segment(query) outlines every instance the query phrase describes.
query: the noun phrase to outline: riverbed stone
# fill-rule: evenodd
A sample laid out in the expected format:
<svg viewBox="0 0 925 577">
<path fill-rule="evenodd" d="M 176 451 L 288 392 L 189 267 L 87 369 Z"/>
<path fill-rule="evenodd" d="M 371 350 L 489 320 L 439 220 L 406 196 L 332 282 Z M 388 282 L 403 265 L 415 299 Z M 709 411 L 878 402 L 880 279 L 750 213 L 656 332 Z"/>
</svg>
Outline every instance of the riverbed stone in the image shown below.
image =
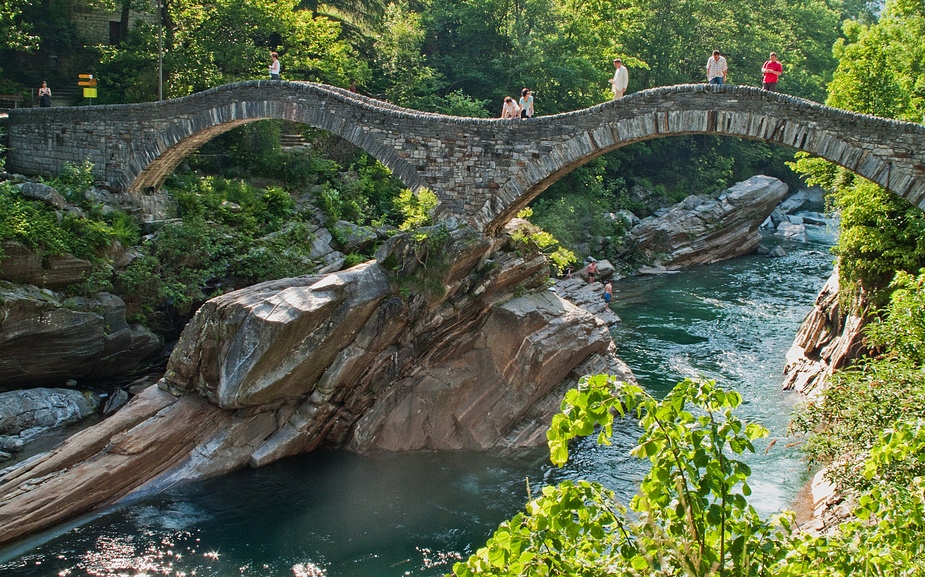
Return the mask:
<svg viewBox="0 0 925 577">
<path fill-rule="evenodd" d="M 22 440 L 27 440 L 48 430 L 62 427 L 77 422 L 94 413 L 99 405 L 99 398 L 91 392 L 59 388 L 34 388 L 0 393 L 0 436 L 15 436 Z"/>
<path fill-rule="evenodd" d="M 715 199 L 702 196 L 690 196 L 661 216 L 644 219 L 627 234 L 628 244 L 640 251 L 656 264 L 675 269 L 702 264 L 709 264 L 752 253 L 761 242 L 759 227 L 787 194 L 788 186 L 778 179 L 766 176 L 755 176 L 726 190 Z"/>
<path fill-rule="evenodd" d="M 56 382 L 62 384 L 69 379 L 94 379 L 112 376 L 136 368 L 162 348 L 159 340 L 151 331 L 139 325 L 129 325 L 125 319 L 125 303 L 117 296 L 102 292 L 91 298 L 83 297 L 62 298 L 52 291 L 29 285 L 15 285 L 0 281 L 0 384 L 6 387 L 21 386 L 45 386 Z"/>
</svg>

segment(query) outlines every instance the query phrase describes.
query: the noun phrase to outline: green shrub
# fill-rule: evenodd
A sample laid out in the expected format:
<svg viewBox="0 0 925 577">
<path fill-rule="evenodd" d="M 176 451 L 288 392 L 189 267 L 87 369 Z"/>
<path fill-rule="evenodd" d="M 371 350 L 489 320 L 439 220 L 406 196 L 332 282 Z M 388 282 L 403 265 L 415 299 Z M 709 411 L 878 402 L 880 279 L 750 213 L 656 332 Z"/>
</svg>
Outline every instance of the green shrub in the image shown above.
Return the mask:
<svg viewBox="0 0 925 577">
<path fill-rule="evenodd" d="M 834 206 L 841 213 L 840 236 L 833 252 L 837 255 L 841 286 L 840 295 L 856 295 L 861 288 L 869 293 L 869 300 L 876 307 L 883 307 L 889 299 L 890 291 L 889 286 L 897 270 L 915 274 L 921 268 L 925 267 L 925 214 L 921 209 L 868 181 L 857 179 L 854 185 L 838 189 L 833 195 Z"/>
<path fill-rule="evenodd" d="M 546 255 L 553 265 L 555 275 L 561 275 L 568 266 L 578 261 L 577 256 L 571 251 L 561 246 L 558 240 L 551 234 L 528 222 L 515 230 L 512 234 L 512 239 L 517 246 L 531 252 L 538 251 Z M 528 209 L 519 213 L 526 215 L 533 211 Z"/>
<path fill-rule="evenodd" d="M 84 197 L 84 193 L 92 187 L 94 182 L 94 178 L 92 173 L 93 165 L 88 159 L 81 164 L 66 163 L 58 176 L 50 181 L 49 185 L 56 189 L 59 193 L 71 203 L 80 206 L 87 206 Z"/>
<path fill-rule="evenodd" d="M 862 474 L 861 468 L 871 447 L 885 430 L 890 430 L 897 422 L 925 420 L 925 332 L 925 272 L 916 278 L 901 272 L 891 286 L 892 294 L 890 304 L 874 318 L 865 331 L 868 344 L 882 352 L 874 358 L 863 358 L 853 366 L 835 373 L 817 400 L 804 404 L 794 416 L 793 428 L 796 432 L 810 434 L 804 448 L 812 461 L 830 465 L 830 477 L 841 487 L 857 491 L 869 489 L 873 483 Z"/>
<path fill-rule="evenodd" d="M 371 258 L 369 256 L 357 253 L 350 253 L 345 256 L 344 268 L 350 268 L 358 264 L 365 262 Z"/>
<path fill-rule="evenodd" d="M 433 224 L 432 214 L 438 203 L 438 199 L 435 193 L 429 189 L 423 188 L 416 193 L 404 188 L 395 200 L 395 207 L 402 217 L 399 229 L 405 231 L 415 229 Z"/>
</svg>

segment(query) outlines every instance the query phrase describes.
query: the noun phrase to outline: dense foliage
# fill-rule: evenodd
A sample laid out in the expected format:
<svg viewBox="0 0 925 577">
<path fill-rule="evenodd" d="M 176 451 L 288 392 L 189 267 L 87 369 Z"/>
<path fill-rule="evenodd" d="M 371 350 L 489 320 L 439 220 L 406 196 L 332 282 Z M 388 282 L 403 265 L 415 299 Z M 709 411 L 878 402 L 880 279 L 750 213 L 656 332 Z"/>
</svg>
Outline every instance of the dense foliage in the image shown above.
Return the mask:
<svg viewBox="0 0 925 577">
<path fill-rule="evenodd" d="M 856 295 L 862 291 L 869 294 L 874 306 L 883 306 L 889 297 L 889 286 L 895 270 L 916 274 L 925 264 L 925 219 L 919 209 L 846 170 L 804 155 L 799 155 L 794 168 L 812 184 L 817 184 L 831 191 L 831 203 L 842 215 L 841 235 L 835 251 L 838 256 L 842 287 L 844 295 Z M 844 25 L 845 36 L 836 43 L 833 53 L 840 61 L 828 89 L 827 105 L 890 118 L 919 122 L 925 114 L 925 15 L 921 2 L 891 0 L 886 3 L 878 20 L 871 22 L 846 21 Z"/>
<path fill-rule="evenodd" d="M 767 433 L 761 426 L 739 420 L 733 413 L 743 400 L 737 393 L 723 391 L 711 381 L 684 380 L 660 402 L 638 387 L 623 383 L 606 374 L 583 378 L 577 388 L 568 392 L 548 432 L 551 461 L 560 465 L 567 461 L 569 439 L 598 433 L 598 442 L 607 443 L 614 427 L 628 425 L 614 416 L 635 415 L 642 432 L 631 455 L 650 461 L 651 467 L 628 506 L 621 504 L 610 490 L 595 482 L 575 481 L 544 487 L 520 514 L 502 524 L 482 549 L 454 567 L 454 575 L 531 576 L 574 575 L 705 576 L 709 575 L 794 577 L 808 575 L 919 575 L 925 566 L 925 493 L 921 457 L 925 452 L 925 421 L 913 416 L 872 437 L 864 456 L 857 461 L 864 479 L 890 479 L 859 490 L 854 515 L 829 536 L 817 536 L 796 531 L 791 512 L 762 520 L 748 502 L 750 469 L 735 456 L 754 451 L 752 441 Z"/>
<path fill-rule="evenodd" d="M 100 82 L 100 102 L 136 102 L 157 98 L 158 30 L 163 27 L 165 96 L 180 96 L 230 81 L 265 77 L 270 49 L 280 52 L 284 79 L 318 81 L 346 87 L 353 81 L 360 91 L 416 109 L 468 116 L 497 116 L 504 95 L 518 95 L 524 85 L 535 90 L 537 115 L 551 114 L 585 107 L 608 100 L 612 57 L 619 55 L 630 68 L 630 92 L 661 85 L 704 81 L 704 64 L 713 47 L 721 49 L 728 58 L 732 82 L 758 86 L 760 64 L 772 49 L 781 54 L 786 67 L 781 89 L 819 101 L 836 65 L 830 48 L 840 35 L 839 19 L 870 16 L 865 2 L 828 0 L 724 1 L 603 0 L 589 3 L 570 0 L 528 0 L 519 4 L 494 0 L 422 2 L 252 2 L 170 0 L 160 18 L 142 3 L 120 0 L 36 0 L 20 19 L 39 36 L 42 55 L 70 55 L 57 66 L 70 68 L 69 77 L 52 80 L 71 84 L 75 70 L 94 73 Z M 604 216 L 626 208 L 641 217 L 690 194 L 712 194 L 756 173 L 775 175 L 795 185 L 799 182 L 782 167 L 789 152 L 760 143 L 701 137 L 679 137 L 634 145 L 582 167 L 552 187 L 535 205 L 535 222 L 552 228 L 568 250 L 610 258 L 623 257 L 622 225 Z M 68 19 L 85 4 L 122 9 L 124 36 L 118 45 L 84 46 Z M 29 86 L 37 85 L 48 64 L 35 57 L 31 65 L 22 66 L 10 80 Z M 31 62 L 25 52 L 9 53 L 24 62 Z M 228 138 L 247 138 L 243 131 L 234 131 Z M 656 192 L 639 201 L 639 190 Z"/>
</svg>

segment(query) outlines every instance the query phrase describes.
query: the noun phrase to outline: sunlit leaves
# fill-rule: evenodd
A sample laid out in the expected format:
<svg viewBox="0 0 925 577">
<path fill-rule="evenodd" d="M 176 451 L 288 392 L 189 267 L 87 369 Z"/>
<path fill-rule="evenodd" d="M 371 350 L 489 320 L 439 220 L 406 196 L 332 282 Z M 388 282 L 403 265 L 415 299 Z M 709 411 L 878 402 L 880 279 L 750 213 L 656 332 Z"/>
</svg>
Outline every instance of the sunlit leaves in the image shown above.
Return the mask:
<svg viewBox="0 0 925 577">
<path fill-rule="evenodd" d="M 568 458 L 568 440 L 599 431 L 599 442 L 606 442 L 612 433 L 616 415 L 635 415 L 643 431 L 631 454 L 652 464 L 628 510 L 613 495 L 593 483 L 579 482 L 544 488 L 542 496 L 526 506 L 526 512 L 503 524 L 494 537 L 467 562 L 455 565 L 456 575 L 587 575 L 612 574 L 641 575 L 714 574 L 722 570 L 736 575 L 759 574 L 783 556 L 783 548 L 767 546 L 784 538 L 787 517 L 763 522 L 747 502 L 749 467 L 733 456 L 753 449 L 752 441 L 768 433 L 760 426 L 742 422 L 732 413 L 743 401 L 738 393 L 720 390 L 713 381 L 685 380 L 663 400 L 656 400 L 638 386 L 623 383 L 606 374 L 582 378 L 577 388 L 568 392 L 547 434 L 552 462 L 562 465 Z M 517 562 L 527 552 L 530 566 Z"/>
</svg>

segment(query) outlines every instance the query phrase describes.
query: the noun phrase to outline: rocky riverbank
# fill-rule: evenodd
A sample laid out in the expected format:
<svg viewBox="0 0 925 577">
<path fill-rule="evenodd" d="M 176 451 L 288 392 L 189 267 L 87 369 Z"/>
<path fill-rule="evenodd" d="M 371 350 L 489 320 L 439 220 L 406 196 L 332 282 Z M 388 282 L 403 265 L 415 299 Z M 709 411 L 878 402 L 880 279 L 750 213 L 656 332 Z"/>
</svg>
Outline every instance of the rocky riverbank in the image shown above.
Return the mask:
<svg viewBox="0 0 925 577">
<path fill-rule="evenodd" d="M 0 472 L 0 542 L 6 542 L 125 497 L 159 491 L 179 483 L 224 473 L 243 466 L 258 466 L 325 445 L 346 446 L 356 450 L 511 450 L 544 442 L 544 431 L 562 396 L 585 373 L 608 372 L 632 381 L 630 370 L 616 357 L 607 326 L 620 320 L 602 305 L 602 285 L 571 278 L 549 287 L 549 265 L 543 256 L 509 237 L 486 238 L 465 227 L 441 226 L 388 239 L 372 261 L 346 270 L 263 283 L 217 297 L 200 308 L 173 350 L 166 374 L 156 387 L 145 388 L 118 412 L 38 458 Z M 740 204 L 754 222 L 739 229 L 754 232 L 774 208 L 770 202 L 760 213 Z"/>
</svg>

